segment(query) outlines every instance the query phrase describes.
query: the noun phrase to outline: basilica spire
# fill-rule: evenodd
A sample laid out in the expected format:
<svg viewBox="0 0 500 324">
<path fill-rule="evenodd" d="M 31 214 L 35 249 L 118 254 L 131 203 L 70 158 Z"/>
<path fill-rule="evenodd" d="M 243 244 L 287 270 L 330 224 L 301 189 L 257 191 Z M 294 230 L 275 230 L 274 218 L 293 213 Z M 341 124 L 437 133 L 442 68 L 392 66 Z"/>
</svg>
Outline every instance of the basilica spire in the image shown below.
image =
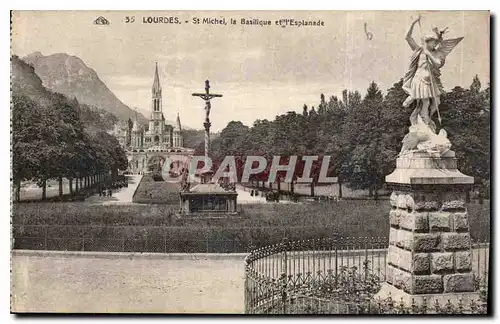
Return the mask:
<svg viewBox="0 0 500 324">
<path fill-rule="evenodd" d="M 159 117 L 161 117 L 158 113 L 162 111 L 162 96 L 161 92 L 162 92 L 160 83 L 158 69 L 158 65 L 156 61 L 155 66 L 155 72 L 153 84 L 152 89 L 152 114 L 157 113 L 157 116 L 155 116 L 155 119 L 162 119 Z"/>
<path fill-rule="evenodd" d="M 156 61 L 155 72 L 153 86 L 152 88 L 153 94 L 158 94 L 161 90 L 160 82 L 159 80 L 158 65 Z"/>
</svg>

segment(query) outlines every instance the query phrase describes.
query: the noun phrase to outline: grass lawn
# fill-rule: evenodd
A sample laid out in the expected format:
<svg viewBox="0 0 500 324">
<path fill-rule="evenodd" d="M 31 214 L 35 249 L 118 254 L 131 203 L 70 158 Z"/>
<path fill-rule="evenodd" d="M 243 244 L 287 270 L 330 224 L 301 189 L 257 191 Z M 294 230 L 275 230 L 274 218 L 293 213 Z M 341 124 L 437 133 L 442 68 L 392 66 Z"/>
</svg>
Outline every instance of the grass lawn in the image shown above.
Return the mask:
<svg viewBox="0 0 500 324">
<path fill-rule="evenodd" d="M 387 237 L 389 230 L 388 216 L 390 207 L 388 201 L 358 200 L 344 200 L 346 201 L 300 204 L 250 204 L 242 206 L 240 217 L 215 219 L 191 218 L 176 219 L 177 205 L 153 205 L 145 204 L 104 206 L 88 205 L 83 202 L 13 204 L 13 222 L 14 226 L 15 248 L 87 250 L 122 251 L 191 252 L 243 252 L 251 245 L 259 246 L 278 243 L 285 237 L 293 240 L 331 237 L 336 234 L 346 237 Z M 490 205 L 468 204 L 471 235 L 473 239 L 489 240 L 490 226 Z"/>
<path fill-rule="evenodd" d="M 140 183 L 133 197 L 133 202 L 137 203 L 150 204 L 171 204 L 179 206 L 179 185 L 175 183 L 169 183 L 165 181 L 154 181 L 151 174 L 145 174 L 142 178 Z"/>
</svg>

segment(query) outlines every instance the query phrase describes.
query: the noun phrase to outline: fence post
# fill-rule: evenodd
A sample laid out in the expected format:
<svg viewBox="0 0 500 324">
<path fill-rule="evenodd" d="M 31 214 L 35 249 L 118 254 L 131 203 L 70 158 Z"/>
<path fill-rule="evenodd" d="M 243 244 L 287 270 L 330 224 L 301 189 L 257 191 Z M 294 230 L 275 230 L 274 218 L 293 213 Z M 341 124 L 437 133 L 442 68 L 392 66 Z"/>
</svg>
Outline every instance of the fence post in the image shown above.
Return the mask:
<svg viewBox="0 0 500 324">
<path fill-rule="evenodd" d="M 334 243 L 335 261 L 335 265 L 334 263 L 335 269 L 335 286 L 337 289 L 338 283 L 338 243 L 339 241 L 336 237 Z"/>
<path fill-rule="evenodd" d="M 287 314 L 287 291 L 286 293 L 287 285 L 287 275 L 288 271 L 287 266 L 288 261 L 287 263 L 288 254 L 287 256 L 288 242 L 288 238 L 284 237 L 281 244 L 283 249 L 282 256 L 282 262 L 283 260 L 281 279 L 282 277 L 281 293 L 283 309 L 283 314 Z"/>
<path fill-rule="evenodd" d="M 245 271 L 244 290 L 244 313 L 247 314 L 248 314 L 249 307 L 248 306 L 248 287 L 249 283 L 248 274 L 248 266 L 246 263 L 246 259 L 245 261 Z"/>
<path fill-rule="evenodd" d="M 365 259 L 363 264 L 364 272 L 364 279 L 365 283 L 366 283 L 368 276 L 369 267 L 368 254 L 368 237 L 365 237 L 364 240 L 365 255 Z"/>
</svg>

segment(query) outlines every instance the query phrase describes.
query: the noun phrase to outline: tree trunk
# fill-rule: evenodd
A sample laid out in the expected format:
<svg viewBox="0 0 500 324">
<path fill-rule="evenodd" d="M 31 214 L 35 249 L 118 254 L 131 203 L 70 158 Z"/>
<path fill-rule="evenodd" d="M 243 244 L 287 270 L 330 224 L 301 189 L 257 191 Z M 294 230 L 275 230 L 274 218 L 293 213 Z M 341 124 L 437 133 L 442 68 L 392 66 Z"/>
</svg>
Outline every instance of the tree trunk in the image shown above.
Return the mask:
<svg viewBox="0 0 500 324">
<path fill-rule="evenodd" d="M 16 202 L 20 202 L 20 193 L 21 185 L 21 181 L 19 178 L 17 181 L 16 179 L 15 188 L 15 200 Z"/>
<path fill-rule="evenodd" d="M 73 179 L 72 178 L 68 179 L 69 181 L 69 191 L 70 195 L 73 195 Z"/>
<path fill-rule="evenodd" d="M 278 194 L 280 194 L 281 188 L 281 183 L 280 178 L 277 178 L 277 186 Z"/>
<path fill-rule="evenodd" d="M 45 200 L 46 198 L 46 180 L 43 180 L 42 185 L 42 200 Z"/>
<path fill-rule="evenodd" d="M 310 191 L 311 197 L 314 197 L 315 195 L 315 186 L 314 181 L 312 181 L 310 187 Z"/>
<path fill-rule="evenodd" d="M 377 202 L 378 198 L 378 188 L 375 188 L 374 191 L 374 200 L 376 200 Z"/>
<path fill-rule="evenodd" d="M 117 181 L 118 171 L 119 170 L 115 167 L 113 168 L 112 169 L 112 180 L 113 182 Z"/>
<path fill-rule="evenodd" d="M 293 179 L 290 183 L 290 192 L 293 193 L 294 193 L 294 186 Z"/>
<path fill-rule="evenodd" d="M 79 191 L 79 179 L 77 176 L 75 179 L 75 192 L 78 193 Z"/>
<path fill-rule="evenodd" d="M 373 197 L 373 187 L 370 187 L 369 190 L 369 197 Z"/>
<path fill-rule="evenodd" d="M 338 177 L 338 183 L 339 189 L 338 198 L 342 198 L 343 193 L 342 192 L 342 181 L 340 177 Z"/>
<path fill-rule="evenodd" d="M 62 197 L 63 195 L 63 184 L 62 177 L 59 177 L 58 179 L 59 193 L 59 197 Z"/>
<path fill-rule="evenodd" d="M 468 190 L 466 190 L 466 197 L 465 199 L 466 203 L 470 203 L 471 199 L 470 198 L 470 191 Z"/>
</svg>

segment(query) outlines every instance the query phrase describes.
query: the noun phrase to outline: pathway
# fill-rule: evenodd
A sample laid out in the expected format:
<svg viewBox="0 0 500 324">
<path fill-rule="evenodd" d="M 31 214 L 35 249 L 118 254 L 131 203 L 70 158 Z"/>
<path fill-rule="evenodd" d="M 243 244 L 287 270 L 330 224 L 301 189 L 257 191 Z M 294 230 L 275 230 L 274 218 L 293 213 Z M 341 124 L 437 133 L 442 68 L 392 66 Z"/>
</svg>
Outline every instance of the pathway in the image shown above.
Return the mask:
<svg viewBox="0 0 500 324">
<path fill-rule="evenodd" d="M 209 255 L 200 254 L 170 255 L 166 254 L 96 253 L 80 253 L 80 255 L 53 252 L 13 251 L 11 263 L 11 311 L 16 312 L 71 312 L 100 313 L 104 312 L 151 313 L 244 313 L 244 255 L 225 254 Z"/>
<path fill-rule="evenodd" d="M 148 313 L 244 313 L 244 254 L 180 254 L 76 252 L 36 251 L 14 250 L 11 259 L 11 312 L 73 312 L 102 313 L 107 312 Z M 304 252 L 289 252 L 288 266 L 291 273 L 302 272 L 316 265 L 315 269 L 325 271 L 336 264 L 325 251 L 316 251 L 314 259 L 305 258 Z M 475 273 L 481 277 L 487 277 L 488 262 L 480 262 L 489 254 L 486 248 L 472 250 L 472 266 Z M 372 267 L 383 271 L 386 260 L 386 249 L 367 255 Z M 360 267 L 364 260 L 364 252 L 360 255 L 348 255 L 342 258 L 341 264 L 348 266 L 356 265 Z M 271 268 L 262 265 L 262 269 L 275 269 L 274 276 L 278 277 L 282 271 L 278 268 L 281 256 L 276 256 Z M 303 262 L 298 263 L 298 256 Z M 314 252 L 306 252 L 307 256 Z"/>
<path fill-rule="evenodd" d="M 141 179 L 142 179 L 142 175 L 127 175 L 125 176 L 128 181 L 128 187 L 124 187 L 120 189 L 114 189 L 112 197 L 102 197 L 97 194 L 90 197 L 85 200 L 86 203 L 97 204 L 101 205 L 118 204 L 129 204 L 133 203 L 132 199 L 135 191 L 139 184 Z"/>
<path fill-rule="evenodd" d="M 240 204 L 249 204 L 260 203 L 275 204 L 278 202 L 270 202 L 266 201 L 266 198 L 261 196 L 261 191 L 257 190 L 255 191 L 259 191 L 259 195 L 257 196 L 251 196 L 251 191 L 252 189 L 237 184 L 236 186 L 236 190 L 238 194 L 237 199 L 237 203 Z M 290 201 L 285 200 L 280 200 L 279 204 L 286 203 L 295 203 Z"/>
</svg>

